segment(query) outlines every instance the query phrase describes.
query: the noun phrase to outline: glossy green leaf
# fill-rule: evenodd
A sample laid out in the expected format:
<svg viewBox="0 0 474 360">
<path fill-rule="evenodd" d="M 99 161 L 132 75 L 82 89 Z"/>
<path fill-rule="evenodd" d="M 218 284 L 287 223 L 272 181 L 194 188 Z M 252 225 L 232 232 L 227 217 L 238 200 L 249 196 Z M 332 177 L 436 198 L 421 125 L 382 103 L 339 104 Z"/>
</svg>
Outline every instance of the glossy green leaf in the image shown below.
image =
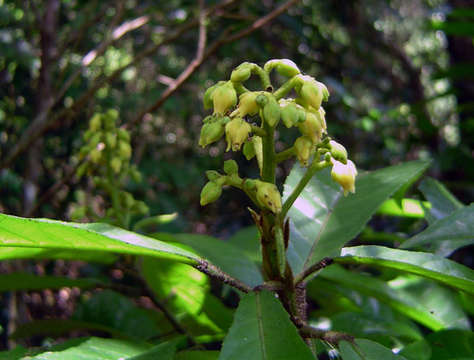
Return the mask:
<svg viewBox="0 0 474 360">
<path fill-rule="evenodd" d="M 44 219 L 30 219 L 0 214 L 0 247 L 37 248 L 62 251 L 96 251 L 140 255 L 145 255 L 173 259 L 187 263 L 196 263 L 200 258 L 195 254 L 180 247 L 115 227 L 107 224 L 97 223 L 84 224 L 63 222 Z"/>
<path fill-rule="evenodd" d="M 52 259 L 75 260 L 90 262 L 110 264 L 116 261 L 117 257 L 115 254 L 96 250 L 92 251 L 55 249 L 51 248 L 46 249 L 40 248 L 12 247 L 4 246 L 0 242 L 0 260 L 19 259 Z"/>
<path fill-rule="evenodd" d="M 464 207 L 454 211 L 449 215 L 433 223 L 425 230 L 404 242 L 400 247 L 404 249 L 421 248 L 425 249 L 438 255 L 446 257 L 450 255 L 457 249 L 466 246 L 474 244 L 474 203 L 469 206 Z"/>
<path fill-rule="evenodd" d="M 447 296 L 444 292 L 440 295 L 433 295 L 440 300 L 436 303 L 431 303 L 430 306 L 424 304 L 421 300 L 420 296 L 415 296 L 401 289 L 396 289 L 384 281 L 368 275 L 349 271 L 339 266 L 333 265 L 321 271 L 318 277 L 340 284 L 350 289 L 356 290 L 363 294 L 373 297 L 401 313 L 431 329 L 436 330 L 453 327 L 459 327 L 464 325 L 466 317 L 454 295 L 447 292 L 452 296 Z"/>
<path fill-rule="evenodd" d="M 109 290 L 105 290 L 94 294 L 93 296 L 86 301 L 78 305 L 72 319 L 86 322 L 99 324 L 114 329 L 127 337 L 144 340 L 151 338 L 160 334 L 156 321 L 151 310 L 140 308 L 130 299 L 118 293 Z"/>
<path fill-rule="evenodd" d="M 190 247 L 200 255 L 209 260 L 225 272 L 252 287 L 263 283 L 263 278 L 257 265 L 241 250 L 235 246 L 213 237 L 204 235 L 186 234 L 179 234 L 174 236 L 176 240 Z"/>
<path fill-rule="evenodd" d="M 395 269 L 405 272 L 414 274 L 438 281 L 448 286 L 474 294 L 474 271 L 465 266 L 434 254 L 394 249 L 388 247 L 368 245 L 343 248 L 341 251 L 341 256 L 334 260 L 341 263 L 367 264 Z"/>
<path fill-rule="evenodd" d="M 32 360 L 115 360 L 122 360 L 143 353 L 149 349 L 149 345 L 121 340 L 92 337 L 84 339 L 75 339 L 67 342 L 58 347 L 48 350 L 27 359 Z"/>
<path fill-rule="evenodd" d="M 217 360 L 219 356 L 219 352 L 217 351 L 185 351 L 177 353 L 174 360 Z"/>
<path fill-rule="evenodd" d="M 474 334 L 472 331 L 452 330 L 445 330 L 429 334 L 424 339 L 411 344 L 405 347 L 400 353 L 409 360 L 466 360 L 474 358 Z M 422 353 L 423 358 L 419 357 Z"/>
<path fill-rule="evenodd" d="M 288 213 L 291 220 L 291 239 L 287 253 L 291 266 L 296 274 L 325 257 L 335 255 L 344 244 L 353 239 L 363 228 L 382 203 L 386 200 L 405 183 L 418 176 L 428 167 L 429 161 L 414 161 L 358 175 L 356 182 L 356 193 L 344 197 L 340 186 L 332 180 L 328 169 L 321 171 L 311 180 Z M 295 166 L 287 179 L 284 188 L 284 198 L 288 197 L 300 179 L 304 171 L 300 166 Z"/>
<path fill-rule="evenodd" d="M 7 351 L 0 351 L 0 360 L 19 360 L 23 358 L 23 356 L 27 355 L 28 351 L 28 350 L 20 345 L 15 348 L 15 349 Z"/>
<path fill-rule="evenodd" d="M 65 277 L 49 276 L 39 276 L 27 273 L 11 273 L 9 274 L 0 274 L 0 292 L 7 291 L 32 290 L 47 289 L 59 289 L 63 287 L 67 287 L 90 288 L 102 283 L 94 279 L 70 279 Z"/>
<path fill-rule="evenodd" d="M 310 350 L 299 335 L 288 314 L 273 293 L 264 291 L 244 295 L 235 314 L 234 321 L 224 341 L 219 360 L 283 360 L 292 359 L 305 360 L 314 359 Z"/>
<path fill-rule="evenodd" d="M 431 205 L 427 202 L 423 202 L 423 203 L 418 200 L 406 198 L 402 198 L 399 202 L 394 199 L 389 199 L 382 203 L 382 204 L 377 211 L 377 214 L 392 216 L 404 217 L 413 218 L 425 218 L 425 210 L 423 210 L 427 208 L 429 209 Z"/>
<path fill-rule="evenodd" d="M 370 340 L 364 339 L 356 339 L 355 344 L 351 344 L 345 341 L 341 342 L 339 348 L 340 354 L 343 360 L 406 360 L 403 356 L 395 354 L 389 349 L 377 343 Z"/>
<path fill-rule="evenodd" d="M 147 351 L 137 355 L 130 357 L 128 357 L 124 360 L 158 360 L 156 359 L 163 360 L 173 360 L 176 352 L 177 343 L 180 339 L 169 341 L 155 346 Z"/>
<path fill-rule="evenodd" d="M 207 329 L 208 331 L 219 332 L 220 330 L 208 317 L 202 310 L 206 298 L 209 294 L 209 280 L 207 276 L 192 267 L 188 265 L 170 261 L 166 261 L 150 258 L 143 258 L 141 262 L 141 271 L 144 278 L 150 287 L 156 295 L 158 299 L 166 300 L 167 308 L 182 321 L 188 321 L 196 322 Z"/>
<path fill-rule="evenodd" d="M 428 210 L 427 219 L 430 223 L 443 218 L 449 215 L 453 212 L 463 207 L 463 204 L 456 199 L 443 184 L 432 178 L 426 177 L 420 184 L 418 188 L 423 194 L 426 199 L 430 202 L 431 208 Z"/>
</svg>

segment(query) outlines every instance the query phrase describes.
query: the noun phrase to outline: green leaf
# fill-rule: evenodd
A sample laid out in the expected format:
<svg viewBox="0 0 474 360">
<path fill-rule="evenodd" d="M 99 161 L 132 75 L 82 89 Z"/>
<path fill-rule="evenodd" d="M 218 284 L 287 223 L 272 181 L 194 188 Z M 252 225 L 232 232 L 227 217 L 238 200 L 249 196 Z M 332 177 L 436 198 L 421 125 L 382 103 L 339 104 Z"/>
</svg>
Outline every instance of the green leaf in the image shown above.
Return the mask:
<svg viewBox="0 0 474 360">
<path fill-rule="evenodd" d="M 249 258 L 255 262 L 261 262 L 260 235 L 256 226 L 250 226 L 241 229 L 228 239 L 227 243 L 231 244 L 241 249 L 247 256 Z"/>
<path fill-rule="evenodd" d="M 474 271 L 460 264 L 436 255 L 427 253 L 393 249 L 381 246 L 368 245 L 364 246 L 349 247 L 341 249 L 341 257 L 335 259 L 335 261 L 342 263 L 368 264 L 395 269 L 414 274 L 438 281 L 448 286 L 474 294 Z"/>
<path fill-rule="evenodd" d="M 429 216 L 427 216 L 427 220 L 431 223 L 437 220 L 439 220 L 449 215 L 456 210 L 463 208 L 464 205 L 455 198 L 443 184 L 432 178 L 428 177 L 421 182 L 418 188 L 423 194 L 426 199 L 430 202 L 431 206 L 429 210 Z"/>
<path fill-rule="evenodd" d="M 177 353 L 174 360 L 217 360 L 219 356 L 219 352 L 217 351 L 185 351 Z"/>
<path fill-rule="evenodd" d="M 339 185 L 332 180 L 328 169 L 320 172 L 310 181 L 289 212 L 289 216 L 292 220 L 291 225 L 291 239 L 287 253 L 291 266 L 296 274 L 327 256 L 331 256 L 337 253 L 344 244 L 353 239 L 363 228 L 382 203 L 386 200 L 405 183 L 410 181 L 414 177 L 418 177 L 430 164 L 426 161 L 414 161 L 359 175 L 356 181 L 356 193 L 345 198 Z M 284 191 L 284 198 L 288 197 L 303 174 L 303 168 L 295 166 L 286 181 Z"/>
<path fill-rule="evenodd" d="M 167 308 L 181 320 L 196 322 L 207 329 L 207 331 L 220 332 L 219 327 L 214 324 L 202 310 L 206 297 L 210 296 L 209 291 L 209 280 L 206 275 L 188 265 L 170 261 L 166 261 L 150 258 L 143 258 L 141 265 L 142 274 L 149 286 L 156 295 L 158 299 L 166 299 Z"/>
<path fill-rule="evenodd" d="M 86 224 L 70 223 L 45 219 L 30 219 L 0 214 L 0 247 L 18 247 L 30 249 L 35 248 L 74 251 L 95 251 L 139 255 L 146 255 L 177 260 L 186 263 L 196 263 L 200 258 L 193 253 L 177 246 L 128 231 L 107 224 L 95 223 Z"/>
<path fill-rule="evenodd" d="M 118 293 L 109 290 L 105 290 L 94 294 L 92 297 L 83 303 L 78 305 L 72 318 L 75 320 L 99 324 L 115 330 L 120 333 L 129 338 L 140 339 L 144 340 L 161 334 L 156 323 L 156 318 L 153 317 L 153 312 L 149 310 L 140 308 L 133 303 L 130 299 Z"/>
<path fill-rule="evenodd" d="M 404 198 L 399 201 L 393 199 L 389 199 L 382 203 L 382 204 L 377 211 L 377 214 L 393 216 L 413 218 L 425 218 L 425 212 L 424 208 L 430 208 L 430 204 L 427 202 L 423 203 L 414 199 Z"/>
<path fill-rule="evenodd" d="M 4 246 L 0 242 L 0 260 L 19 259 L 52 259 L 75 260 L 79 260 L 87 262 L 92 262 L 110 264 L 116 261 L 117 257 L 114 254 L 100 251 L 65 250 L 59 249 L 25 248 L 27 247 L 12 247 Z"/>
<path fill-rule="evenodd" d="M 400 353 L 409 360 L 466 360 L 474 358 L 474 334 L 472 331 L 452 330 L 445 330 L 433 333 L 426 336 L 425 339 L 418 341 L 407 346 Z M 426 357 L 419 358 L 421 353 Z"/>
<path fill-rule="evenodd" d="M 47 276 L 41 276 L 25 273 L 12 273 L 10 274 L 0 274 L 0 292 L 9 291 L 29 290 L 50 289 L 59 289 L 65 287 L 76 287 L 85 289 L 96 286 L 102 282 L 94 279 L 70 279 L 65 277 Z"/>
<path fill-rule="evenodd" d="M 177 343 L 181 340 L 177 339 L 175 340 L 169 341 L 158 345 L 143 353 L 130 357 L 126 358 L 126 360 L 173 360 L 176 352 Z"/>
<path fill-rule="evenodd" d="M 447 257 L 459 248 L 474 244 L 474 203 L 469 206 L 465 207 L 456 210 L 449 215 L 433 223 L 425 230 L 404 242 L 400 247 L 404 249 L 418 248 L 422 248 L 441 256 Z"/>
<path fill-rule="evenodd" d="M 18 360 L 22 359 L 27 353 L 29 351 L 20 345 L 15 348 L 15 349 L 7 351 L 0 351 L 0 360 Z"/>
<path fill-rule="evenodd" d="M 355 346 L 345 341 L 341 342 L 339 348 L 340 354 L 343 360 L 406 360 L 403 356 L 394 354 L 391 350 L 377 343 L 370 340 L 364 339 L 355 339 Z"/>
<path fill-rule="evenodd" d="M 245 359 L 250 360 L 283 360 L 292 359 L 305 360 L 314 359 L 310 350 L 299 335 L 288 314 L 272 292 L 263 291 L 256 293 L 250 293 L 243 296 L 235 315 L 234 321 L 224 341 L 219 360 Z"/>
<path fill-rule="evenodd" d="M 62 344 L 56 352 L 54 348 L 50 349 L 28 359 L 33 360 L 118 360 L 137 355 L 149 350 L 149 346 L 141 343 L 135 343 L 122 340 L 110 339 L 105 339 L 94 337 L 83 339 L 75 339 Z"/>
<path fill-rule="evenodd" d="M 319 274 L 317 279 L 320 278 L 343 285 L 348 288 L 356 290 L 363 294 L 373 297 L 401 313 L 431 329 L 436 330 L 452 327 L 461 326 L 465 320 L 465 315 L 459 305 L 453 294 L 447 295 L 445 291 L 440 295 L 434 295 L 440 301 L 428 305 L 436 306 L 435 308 L 429 307 L 421 301 L 422 294 L 415 296 L 402 289 L 397 289 L 384 281 L 369 275 L 348 271 L 339 266 L 333 265 L 326 268 Z"/>
<path fill-rule="evenodd" d="M 236 247 L 226 242 L 210 236 L 190 234 L 178 234 L 174 236 L 176 240 L 190 247 L 203 257 L 210 260 L 214 264 L 228 274 L 238 279 L 252 287 L 259 285 L 263 282 L 263 278 L 259 269 L 255 263 L 247 257 L 243 251 Z"/>
</svg>

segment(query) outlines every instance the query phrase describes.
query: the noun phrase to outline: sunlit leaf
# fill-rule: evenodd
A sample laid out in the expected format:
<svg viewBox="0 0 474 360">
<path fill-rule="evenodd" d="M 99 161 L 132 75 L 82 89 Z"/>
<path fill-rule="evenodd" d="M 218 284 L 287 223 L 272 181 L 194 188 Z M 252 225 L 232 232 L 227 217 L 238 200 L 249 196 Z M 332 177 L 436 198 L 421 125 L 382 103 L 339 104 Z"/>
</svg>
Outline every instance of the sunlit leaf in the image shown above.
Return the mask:
<svg viewBox="0 0 474 360">
<path fill-rule="evenodd" d="M 295 274 L 319 261 L 324 257 L 336 254 L 343 245 L 353 239 L 363 228 L 382 203 L 404 184 L 413 178 L 419 176 L 430 164 L 426 161 L 414 161 L 359 175 L 356 180 L 356 193 L 345 197 L 339 185 L 332 181 L 328 170 L 319 172 L 309 183 L 296 201 L 288 214 L 291 220 L 291 239 L 287 254 Z M 284 189 L 284 198 L 288 197 L 302 176 L 304 169 L 296 165 L 287 179 Z"/>
<path fill-rule="evenodd" d="M 420 183 L 418 188 L 423 194 L 426 199 L 430 202 L 431 206 L 428 211 L 427 220 L 431 223 L 437 220 L 439 220 L 449 215 L 453 212 L 463 207 L 463 204 L 458 201 L 449 191 L 445 186 L 433 178 L 428 177 Z"/>
<path fill-rule="evenodd" d="M 400 247 L 404 249 L 421 248 L 434 253 L 438 255 L 446 257 L 450 255 L 459 248 L 474 244 L 474 203 L 469 206 L 455 210 L 449 215 L 433 223 L 425 230 L 404 242 Z"/>
<path fill-rule="evenodd" d="M 433 254 L 427 253 L 393 249 L 386 247 L 369 245 L 365 246 L 346 247 L 341 250 L 341 256 L 334 260 L 343 263 L 367 264 L 395 269 L 414 274 L 438 281 L 448 286 L 474 294 L 474 271 L 461 264 L 455 262 Z"/>
<path fill-rule="evenodd" d="M 404 217 L 413 218 L 424 218 L 425 214 L 424 207 L 429 209 L 431 205 L 427 202 L 422 203 L 416 199 L 403 198 L 399 203 L 394 199 L 389 199 L 384 202 L 377 211 L 378 214 L 384 215 Z"/>
<path fill-rule="evenodd" d="M 197 255 L 174 245 L 157 240 L 112 226 L 107 224 L 97 223 L 84 224 L 63 222 L 44 219 L 30 219 L 0 214 L 0 247 L 34 249 L 43 249 L 63 251 L 95 251 L 139 255 L 146 255 L 177 260 L 186 263 L 195 263 L 200 259 Z"/>
<path fill-rule="evenodd" d="M 341 342 L 339 348 L 342 359 L 343 360 L 406 360 L 403 356 L 394 354 L 391 350 L 377 343 L 370 340 L 364 339 L 356 339 L 355 344 L 351 344 L 345 341 Z"/>
</svg>

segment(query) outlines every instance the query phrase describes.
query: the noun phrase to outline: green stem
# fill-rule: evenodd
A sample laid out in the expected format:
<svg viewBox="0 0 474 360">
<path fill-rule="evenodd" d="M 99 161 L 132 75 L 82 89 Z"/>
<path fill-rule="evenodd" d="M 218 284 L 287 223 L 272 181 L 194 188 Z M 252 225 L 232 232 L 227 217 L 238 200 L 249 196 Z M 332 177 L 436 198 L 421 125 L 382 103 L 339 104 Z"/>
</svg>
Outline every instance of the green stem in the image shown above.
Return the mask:
<svg viewBox="0 0 474 360">
<path fill-rule="evenodd" d="M 260 77 L 263 89 L 266 91 L 270 91 L 271 92 L 273 91 L 273 87 L 270 80 L 269 74 L 260 67 L 261 66 L 255 65 L 253 69 L 252 68 L 252 72 L 256 74 Z"/>
<path fill-rule="evenodd" d="M 293 78 L 284 83 L 280 88 L 278 88 L 274 93 L 274 95 L 277 100 L 281 99 L 282 98 L 288 94 L 294 87 L 295 84 L 294 83 Z"/>
<path fill-rule="evenodd" d="M 280 152 L 276 154 L 275 159 L 277 164 L 286 160 L 290 158 L 295 155 L 295 149 L 293 145 L 292 147 L 291 147 Z"/>
<path fill-rule="evenodd" d="M 261 136 L 259 137 L 264 137 L 266 134 L 265 130 L 258 126 L 254 125 L 251 124 L 251 131 L 256 135 Z"/>
<path fill-rule="evenodd" d="M 287 213 L 302 191 L 307 184 L 317 171 L 321 170 L 331 165 L 331 163 L 324 160 L 319 162 L 315 161 L 309 166 L 306 172 L 300 180 L 296 187 L 285 202 L 284 202 L 280 216 L 281 216 L 281 220 L 285 218 Z"/>
<path fill-rule="evenodd" d="M 236 89 L 237 95 L 239 95 L 243 93 L 250 91 L 242 85 L 244 84 L 238 82 L 234 82 L 233 84 L 235 91 Z"/>
</svg>

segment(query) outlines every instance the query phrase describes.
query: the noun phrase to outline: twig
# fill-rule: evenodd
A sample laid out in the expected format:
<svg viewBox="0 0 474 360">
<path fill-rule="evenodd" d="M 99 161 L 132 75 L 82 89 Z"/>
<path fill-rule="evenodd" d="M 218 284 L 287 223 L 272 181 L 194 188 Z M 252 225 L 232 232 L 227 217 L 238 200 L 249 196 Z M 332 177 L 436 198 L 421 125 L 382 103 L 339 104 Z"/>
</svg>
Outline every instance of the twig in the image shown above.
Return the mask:
<svg viewBox="0 0 474 360">
<path fill-rule="evenodd" d="M 214 278 L 239 290 L 245 292 L 243 293 L 248 293 L 252 291 L 250 287 L 243 283 L 239 280 L 234 278 L 223 271 L 214 265 L 204 260 L 201 260 L 198 265 L 194 265 L 195 268 L 209 276 Z"/>
<path fill-rule="evenodd" d="M 295 277 L 295 284 L 298 284 L 304 281 L 305 278 L 314 273 L 325 268 L 326 267 L 330 265 L 334 262 L 333 259 L 327 257 L 322 259 L 322 260 L 306 269 Z"/>
<path fill-rule="evenodd" d="M 203 0 L 199 0 L 199 33 L 197 50 L 195 57 L 184 70 L 166 89 L 155 104 L 144 110 L 130 122 L 125 125 L 129 128 L 137 124 L 146 114 L 154 111 L 161 106 L 164 101 L 169 98 L 169 96 L 175 92 L 177 88 L 181 86 L 194 72 L 198 68 L 202 62 L 206 45 L 207 36 L 206 25 L 206 13 L 204 10 Z"/>
<path fill-rule="evenodd" d="M 284 11 L 300 0 L 290 0 L 285 3 L 265 16 L 258 19 L 248 27 L 230 36 L 227 31 L 223 32 L 219 39 L 212 43 L 200 59 L 195 58 L 173 83 L 166 89 L 155 103 L 143 111 L 136 117 L 126 125 L 132 127 L 141 121 L 146 114 L 156 111 L 172 94 L 178 90 L 189 77 L 201 66 L 204 61 L 217 51 L 217 49 L 223 45 L 236 41 L 254 32 L 262 27 L 284 12 Z"/>
<path fill-rule="evenodd" d="M 333 345 L 337 345 L 341 341 L 347 341 L 354 344 L 354 337 L 346 333 L 339 332 L 333 331 L 326 331 L 314 328 L 308 325 L 303 325 L 298 329 L 301 335 L 306 338 L 315 338 L 320 339 L 329 343 Z"/>
</svg>

